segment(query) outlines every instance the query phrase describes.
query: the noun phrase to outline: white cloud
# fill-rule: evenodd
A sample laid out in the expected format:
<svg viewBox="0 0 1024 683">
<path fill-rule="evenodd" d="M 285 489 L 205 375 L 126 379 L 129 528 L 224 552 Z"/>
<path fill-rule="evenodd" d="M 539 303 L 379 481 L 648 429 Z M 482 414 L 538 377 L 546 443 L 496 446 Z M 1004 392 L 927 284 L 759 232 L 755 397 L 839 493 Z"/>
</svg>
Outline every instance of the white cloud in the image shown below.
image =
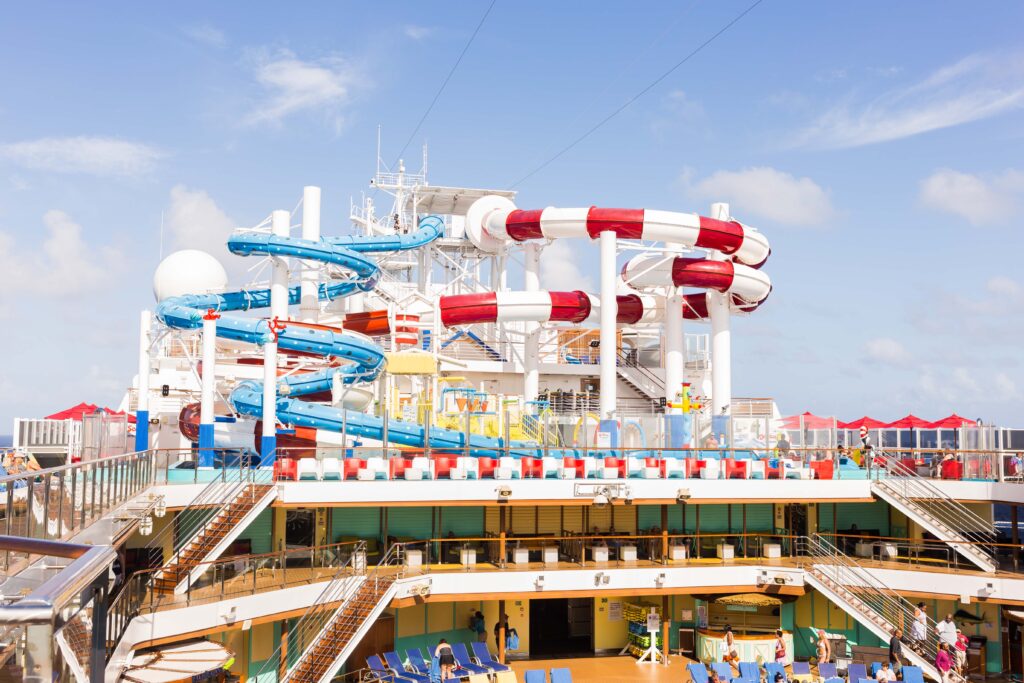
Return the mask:
<svg viewBox="0 0 1024 683">
<path fill-rule="evenodd" d="M 227 265 L 226 258 L 230 255 L 226 247 L 226 241 L 236 225 L 205 191 L 178 185 L 171 189 L 169 206 L 165 215 L 165 230 L 169 233 L 171 248 L 176 249 L 199 249 L 215 256 Z"/>
<path fill-rule="evenodd" d="M 929 208 L 962 217 L 973 225 L 986 225 L 1004 223 L 1011 219 L 1018 207 L 1020 197 L 1024 196 L 1024 172 L 1011 169 L 995 176 L 985 177 L 964 173 L 949 169 L 940 169 L 921 182 L 919 198 L 922 204 Z"/>
<path fill-rule="evenodd" d="M 569 240 L 555 240 L 543 250 L 541 257 L 541 279 L 543 287 L 548 290 L 563 291 L 581 290 L 589 292 L 595 291 L 595 284 L 592 277 L 583 273 L 579 267 L 579 254 L 574 252 Z"/>
<path fill-rule="evenodd" d="M 47 235 L 42 244 L 23 247 L 8 233 L 0 232 L 0 297 L 8 297 L 12 300 L 22 295 L 68 299 L 92 295 L 112 285 L 119 270 L 123 270 L 123 257 L 116 248 L 95 245 L 83 236 L 81 226 L 73 221 L 69 215 L 60 210 L 49 210 L 42 218 Z"/>
<path fill-rule="evenodd" d="M 433 28 L 415 25 L 406 25 L 403 29 L 404 34 L 411 39 L 419 41 L 431 36 L 434 32 Z"/>
<path fill-rule="evenodd" d="M 163 152 L 149 145 L 114 138 L 94 136 L 79 136 L 59 138 L 47 138 L 0 145 L 0 155 L 28 168 L 66 173 L 82 173 L 100 176 L 137 176 L 150 172 L 158 160 L 164 156 Z"/>
<path fill-rule="evenodd" d="M 893 88 L 872 99 L 863 100 L 852 94 L 843 102 L 827 111 L 794 138 L 792 145 L 823 148 L 846 148 L 899 139 L 992 117 L 1024 106 L 1024 60 L 1018 55 L 996 57 L 977 54 L 937 70 L 919 82 Z"/>
<path fill-rule="evenodd" d="M 907 362 L 910 356 L 902 344 L 895 339 L 883 337 L 868 340 L 864 346 L 864 354 L 869 361 L 886 364 L 897 365 Z"/>
<path fill-rule="evenodd" d="M 917 389 L 922 399 L 933 401 L 937 399 L 958 410 L 970 410 L 975 407 L 992 405 L 1020 399 L 1021 393 L 1014 380 L 1005 371 L 979 368 L 953 367 L 945 367 L 939 370 L 928 368 L 919 377 Z"/>
<path fill-rule="evenodd" d="M 271 55 L 262 52 L 257 56 L 255 76 L 257 81 L 263 88 L 265 97 L 254 107 L 245 119 L 248 124 L 281 124 L 285 118 L 300 112 L 321 112 L 338 128 L 343 121 L 342 110 L 350 102 L 352 88 L 363 84 L 355 66 L 340 57 L 330 57 L 318 60 L 304 61 L 288 50 L 283 50 Z"/>
<path fill-rule="evenodd" d="M 827 191 L 808 177 L 796 177 L 788 173 L 769 167 L 754 167 L 736 171 L 719 171 L 694 183 L 692 171 L 686 171 L 682 178 L 685 191 L 693 198 L 711 201 L 729 201 L 737 216 L 753 215 L 782 224 L 805 226 L 823 225 L 834 217 L 835 213 Z"/>
<path fill-rule="evenodd" d="M 1024 295 L 1024 288 L 1017 281 L 1005 276 L 993 276 L 986 282 L 986 289 L 991 293 L 996 295 L 1005 297 L 1010 300 L 1019 299 Z"/>
<path fill-rule="evenodd" d="M 183 33 L 188 37 L 196 42 L 212 47 L 218 48 L 222 48 L 226 46 L 227 40 L 223 31 L 209 24 L 199 24 L 183 28 Z"/>
</svg>

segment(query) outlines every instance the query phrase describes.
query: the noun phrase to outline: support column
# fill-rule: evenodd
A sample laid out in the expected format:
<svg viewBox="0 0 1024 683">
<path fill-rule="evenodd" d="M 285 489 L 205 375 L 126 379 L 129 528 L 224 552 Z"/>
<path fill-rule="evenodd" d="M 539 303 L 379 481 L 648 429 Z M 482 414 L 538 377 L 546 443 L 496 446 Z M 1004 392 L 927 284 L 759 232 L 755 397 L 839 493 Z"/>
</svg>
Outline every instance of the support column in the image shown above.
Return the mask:
<svg viewBox="0 0 1024 683">
<path fill-rule="evenodd" d="M 311 262 L 307 261 L 302 264 L 300 300 L 300 320 L 304 322 L 317 323 L 319 314 L 318 291 L 318 276 L 317 267 Z M 319 241 L 321 236 L 321 188 L 313 186 L 305 186 L 303 190 L 302 235 L 303 240 Z"/>
<path fill-rule="evenodd" d="M 715 291 L 708 291 L 707 297 L 712 333 L 712 428 L 717 436 L 729 433 L 726 427 L 731 403 L 731 341 L 729 296 Z M 729 220 L 729 205 L 725 203 L 714 203 L 711 208 L 711 217 L 723 221 Z M 726 256 L 714 251 L 709 253 L 712 260 L 724 260 Z"/>
<path fill-rule="evenodd" d="M 220 316 L 212 308 L 203 317 L 202 334 L 201 410 L 200 416 L 198 466 L 203 467 L 212 467 L 214 463 L 214 417 L 216 370 L 216 321 Z"/>
<path fill-rule="evenodd" d="M 264 374 L 262 415 L 263 427 L 261 442 L 261 461 L 264 466 L 272 464 L 276 458 L 276 418 L 278 346 L 275 340 L 264 344 Z M 273 266 L 271 285 L 271 302 L 270 313 L 272 321 L 279 325 L 288 318 L 288 283 L 289 275 L 287 262 L 283 258 L 272 257 Z M 287 211 L 279 210 L 272 213 L 272 231 L 275 236 L 288 237 L 290 216 Z"/>
<path fill-rule="evenodd" d="M 539 394 L 539 358 L 540 324 L 536 322 L 526 322 L 526 328 L 527 332 L 524 344 L 524 386 L 523 395 L 526 402 L 535 401 Z M 540 253 L 540 245 L 535 241 L 527 241 L 524 246 L 525 267 L 524 278 L 524 287 L 526 291 L 540 291 L 539 263 Z"/>
<path fill-rule="evenodd" d="M 141 314 L 137 393 L 136 428 L 134 451 L 143 451 L 149 449 L 149 408 L 150 347 L 151 313 L 147 310 L 143 310 Z"/>
<path fill-rule="evenodd" d="M 672 287 L 666 298 L 665 307 L 664 339 L 665 343 L 665 390 L 666 410 L 665 423 L 666 445 L 672 448 L 682 448 L 690 445 L 689 428 L 690 415 L 683 414 L 682 407 L 670 407 L 674 404 L 679 405 L 681 401 L 681 393 L 684 380 L 685 354 L 683 308 L 684 299 L 680 288 Z"/>
<path fill-rule="evenodd" d="M 607 230 L 600 233 L 599 239 L 600 253 L 600 329 L 599 333 L 600 347 L 600 391 L 599 408 L 601 424 L 600 431 L 611 433 L 611 446 L 617 446 L 617 424 L 615 420 L 616 403 L 617 361 L 617 330 L 616 326 L 617 312 L 616 290 L 618 275 L 616 264 L 617 238 L 615 231 Z"/>
<path fill-rule="evenodd" d="M 499 625 L 497 646 L 499 663 L 505 664 L 506 654 L 507 620 L 507 616 L 505 612 L 505 600 L 498 600 L 498 620 Z"/>
</svg>

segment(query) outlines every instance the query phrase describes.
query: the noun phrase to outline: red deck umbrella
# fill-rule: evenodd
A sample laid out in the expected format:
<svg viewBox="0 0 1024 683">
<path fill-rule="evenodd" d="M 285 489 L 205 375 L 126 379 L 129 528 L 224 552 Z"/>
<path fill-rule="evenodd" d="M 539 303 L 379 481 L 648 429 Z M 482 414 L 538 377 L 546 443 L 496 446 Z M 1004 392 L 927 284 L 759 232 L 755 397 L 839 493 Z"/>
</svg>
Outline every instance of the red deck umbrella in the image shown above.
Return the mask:
<svg viewBox="0 0 1024 683">
<path fill-rule="evenodd" d="M 85 415 L 90 415 L 99 412 L 104 412 L 111 415 L 121 415 L 125 413 L 107 408 L 102 408 L 98 405 L 83 402 L 69 408 L 47 416 L 45 419 L 62 420 L 82 420 Z M 128 422 L 135 423 L 135 415 L 128 415 Z"/>
<path fill-rule="evenodd" d="M 934 422 L 928 423 L 927 428 L 934 429 L 955 429 L 967 426 L 976 426 L 977 423 L 973 420 L 965 418 L 954 413 L 949 416 L 941 419 Z"/>
<path fill-rule="evenodd" d="M 850 422 L 840 422 L 837 426 L 842 429 L 860 429 L 861 427 L 865 427 L 869 430 L 883 428 L 887 426 L 884 422 L 866 416 Z"/>
<path fill-rule="evenodd" d="M 918 429 L 929 428 L 932 423 L 917 417 L 912 414 L 908 414 L 902 418 L 882 426 L 882 428 L 891 429 Z"/>
<path fill-rule="evenodd" d="M 782 429 L 791 430 L 801 429 L 801 418 L 803 418 L 803 428 L 808 429 L 831 429 L 835 424 L 834 418 L 828 417 L 816 416 L 809 412 L 801 414 L 782 418 L 781 423 Z"/>
</svg>

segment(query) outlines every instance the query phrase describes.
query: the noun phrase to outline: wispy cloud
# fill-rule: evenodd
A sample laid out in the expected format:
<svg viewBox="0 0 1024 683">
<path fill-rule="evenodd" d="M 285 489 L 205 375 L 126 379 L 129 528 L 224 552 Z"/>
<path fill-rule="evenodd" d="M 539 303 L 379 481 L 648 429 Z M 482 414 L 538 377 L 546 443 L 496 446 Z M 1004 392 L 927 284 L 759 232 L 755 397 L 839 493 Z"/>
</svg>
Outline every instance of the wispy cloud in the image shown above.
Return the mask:
<svg viewBox="0 0 1024 683">
<path fill-rule="evenodd" d="M 0 145 L 0 155 L 18 164 L 31 169 L 67 173 L 80 173 L 101 176 L 135 176 L 147 174 L 153 169 L 157 161 L 166 155 L 162 151 L 150 145 L 114 138 L 94 136 L 52 137 Z"/>
<path fill-rule="evenodd" d="M 594 291 L 594 282 L 592 277 L 581 270 L 579 254 L 573 252 L 573 248 L 567 240 L 555 240 L 543 250 L 541 258 L 541 276 L 545 286 L 552 290 L 575 290 Z"/>
<path fill-rule="evenodd" d="M 847 148 L 894 140 L 989 118 L 1024 106 L 1024 59 L 1020 55 L 1000 56 L 976 54 L 939 69 L 917 82 L 895 87 L 871 99 L 864 99 L 853 93 L 794 136 L 791 145 L 799 147 L 832 148 Z"/>
<path fill-rule="evenodd" d="M 237 225 L 218 205 L 206 191 L 178 185 L 171 189 L 169 203 L 165 216 L 165 229 L 168 235 L 170 246 L 174 249 L 198 249 L 213 255 L 226 266 L 242 260 L 230 254 L 226 247 L 226 242 L 232 231 Z"/>
<path fill-rule="evenodd" d="M 806 226 L 820 226 L 835 217 L 835 212 L 827 191 L 808 177 L 797 177 L 771 167 L 753 167 L 737 171 L 718 171 L 703 179 L 695 180 L 693 170 L 686 170 L 681 179 L 684 190 L 691 198 L 712 201 L 729 201 L 738 216 L 757 216 L 783 225 Z"/>
<path fill-rule="evenodd" d="M 431 36 L 435 31 L 433 28 L 410 24 L 403 27 L 403 34 L 414 40 L 423 40 Z"/>
<path fill-rule="evenodd" d="M 217 48 L 224 48 L 227 44 L 227 39 L 225 33 L 221 30 L 209 24 L 204 23 L 185 27 L 182 30 L 187 37 L 198 43 Z"/>
<path fill-rule="evenodd" d="M 50 209 L 42 217 L 47 236 L 40 245 L 26 246 L 18 244 L 13 235 L 0 231 L 0 300 L 25 294 L 70 299 L 91 295 L 112 285 L 123 263 L 123 256 L 116 248 L 94 244 L 83 236 L 82 227 L 63 211 Z"/>
<path fill-rule="evenodd" d="M 900 365 L 910 360 L 910 355 L 902 344 L 893 338 L 885 337 L 869 339 L 865 344 L 863 349 L 865 357 L 869 362 L 893 365 Z"/>
<path fill-rule="evenodd" d="M 258 53 L 255 62 L 255 78 L 263 91 L 263 96 L 246 117 L 246 123 L 279 125 L 289 116 L 302 112 L 319 112 L 326 116 L 337 129 L 343 121 L 342 111 L 350 102 L 353 88 L 365 84 L 356 67 L 350 62 L 338 56 L 333 56 L 316 60 L 302 60 L 289 50 L 282 50 L 272 54 L 264 52 Z"/>
<path fill-rule="evenodd" d="M 977 226 L 1007 223 L 1018 213 L 1021 199 L 1024 195 L 1024 172 L 1009 169 L 999 174 L 987 176 L 974 175 L 949 169 L 940 169 L 921 182 L 919 196 L 920 203 L 928 208 L 958 216 Z"/>
</svg>

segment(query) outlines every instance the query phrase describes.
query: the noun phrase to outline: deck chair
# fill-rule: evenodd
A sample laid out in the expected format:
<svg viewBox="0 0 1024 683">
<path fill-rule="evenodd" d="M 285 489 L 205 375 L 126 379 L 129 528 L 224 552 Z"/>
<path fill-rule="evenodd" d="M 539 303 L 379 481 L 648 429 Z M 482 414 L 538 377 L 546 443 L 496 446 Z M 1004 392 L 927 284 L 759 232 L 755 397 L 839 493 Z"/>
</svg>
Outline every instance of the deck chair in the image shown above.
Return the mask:
<svg viewBox="0 0 1024 683">
<path fill-rule="evenodd" d="M 740 674 L 740 678 L 746 683 L 760 683 L 760 672 L 757 664 L 753 662 L 740 662 L 738 666 Z"/>
<path fill-rule="evenodd" d="M 473 653 L 481 665 L 486 666 L 495 672 L 510 671 L 510 667 L 499 662 L 492 656 L 487 647 L 486 643 L 478 642 L 471 643 Z"/>
<path fill-rule="evenodd" d="M 875 678 L 879 669 L 881 669 L 881 663 L 877 662 L 873 662 L 871 665 L 871 670 L 870 672 L 871 678 Z"/>
<path fill-rule="evenodd" d="M 818 673 L 819 677 L 824 679 L 839 678 L 836 664 L 832 663 L 818 663 Z"/>
<path fill-rule="evenodd" d="M 727 662 L 715 662 L 711 664 L 711 668 L 717 673 L 720 681 L 727 682 L 732 681 L 734 678 L 731 665 Z"/>
<path fill-rule="evenodd" d="M 773 662 L 765 662 L 764 667 L 768 683 L 773 683 L 777 674 L 781 672 L 783 681 L 789 681 L 788 675 L 787 676 L 783 665 Z"/>
<path fill-rule="evenodd" d="M 848 668 L 847 678 L 851 682 L 869 678 L 867 674 L 866 666 L 863 664 L 855 663 L 851 663 Z"/>
<path fill-rule="evenodd" d="M 924 683 L 923 673 L 920 667 L 916 666 L 902 666 L 903 683 Z"/>
<path fill-rule="evenodd" d="M 558 668 L 556 669 L 551 669 L 550 676 L 551 683 L 572 683 L 571 671 L 567 668 Z"/>
<path fill-rule="evenodd" d="M 825 679 L 824 678 L 824 683 L 846 683 L 844 678 L 837 677 L 833 677 Z"/>
<path fill-rule="evenodd" d="M 384 659 L 387 666 L 393 671 L 418 683 L 430 683 L 430 678 L 429 674 L 424 674 L 406 671 L 404 663 L 396 652 L 384 652 Z"/>
<path fill-rule="evenodd" d="M 418 683 L 409 678 L 398 674 L 389 670 L 378 655 L 372 655 L 366 659 L 368 666 L 375 677 L 374 680 L 383 681 L 390 683 Z"/>
<path fill-rule="evenodd" d="M 708 683 L 709 678 L 708 676 L 708 672 L 704 665 L 700 663 L 689 663 L 687 666 L 687 670 L 690 676 L 691 683 Z"/>
<path fill-rule="evenodd" d="M 473 674 L 489 674 L 491 670 L 487 667 L 472 662 L 467 650 L 465 643 L 451 643 L 453 654 L 459 667 Z"/>
<path fill-rule="evenodd" d="M 425 654 L 420 648 L 406 649 L 406 656 L 414 670 L 420 673 L 429 673 L 431 667 L 430 664 L 430 658 L 425 656 Z"/>
<path fill-rule="evenodd" d="M 797 681 L 812 681 L 817 680 L 811 675 L 810 666 L 808 662 L 798 662 L 794 661 L 791 666 L 792 678 Z"/>
<path fill-rule="evenodd" d="M 858 683 L 874 683 L 875 679 L 871 678 L 863 678 L 859 679 Z"/>
<path fill-rule="evenodd" d="M 546 683 L 547 677 L 544 670 L 527 670 L 525 673 L 525 683 Z"/>
</svg>

